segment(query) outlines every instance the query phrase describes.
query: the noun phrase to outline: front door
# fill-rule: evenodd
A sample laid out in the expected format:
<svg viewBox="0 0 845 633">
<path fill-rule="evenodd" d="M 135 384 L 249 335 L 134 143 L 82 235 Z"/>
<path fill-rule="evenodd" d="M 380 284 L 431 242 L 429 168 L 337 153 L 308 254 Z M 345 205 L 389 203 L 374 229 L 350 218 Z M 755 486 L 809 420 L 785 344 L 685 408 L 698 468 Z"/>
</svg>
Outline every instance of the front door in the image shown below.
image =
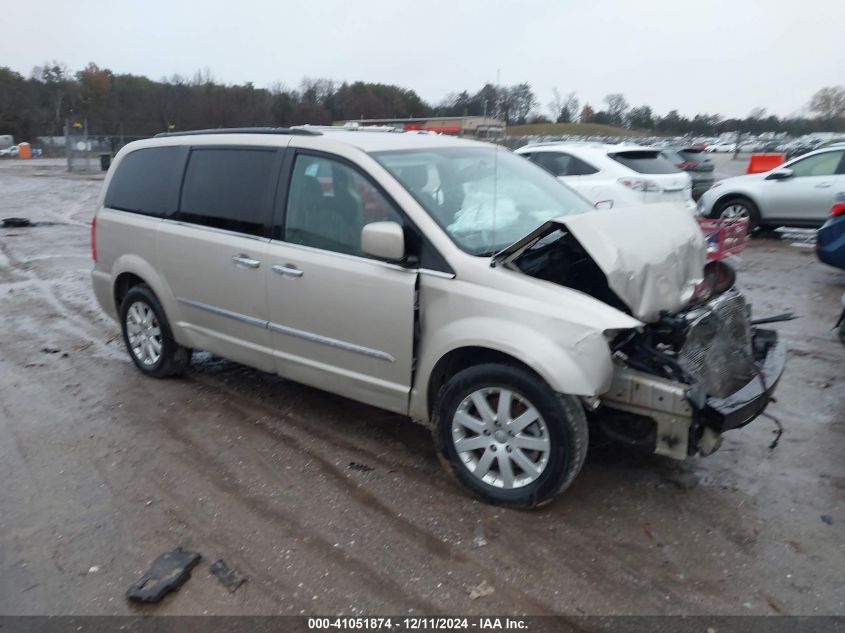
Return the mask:
<svg viewBox="0 0 845 633">
<path fill-rule="evenodd" d="M 288 191 L 283 229 L 268 246 L 267 287 L 270 335 L 276 355 L 277 370 L 280 375 L 392 411 L 406 414 L 411 381 L 414 340 L 416 270 L 368 258 L 361 250 L 361 228 L 369 222 L 387 220 L 402 223 L 404 219 L 382 192 L 351 163 L 326 155 L 301 152 L 295 157 Z"/>
<path fill-rule="evenodd" d="M 845 178 L 839 170 L 845 151 L 832 151 L 806 157 L 792 163 L 787 167 L 793 171 L 793 177 L 780 180 L 764 180 L 764 220 L 778 220 L 820 224 L 826 220 L 830 213 L 836 193 L 843 190 Z"/>
</svg>

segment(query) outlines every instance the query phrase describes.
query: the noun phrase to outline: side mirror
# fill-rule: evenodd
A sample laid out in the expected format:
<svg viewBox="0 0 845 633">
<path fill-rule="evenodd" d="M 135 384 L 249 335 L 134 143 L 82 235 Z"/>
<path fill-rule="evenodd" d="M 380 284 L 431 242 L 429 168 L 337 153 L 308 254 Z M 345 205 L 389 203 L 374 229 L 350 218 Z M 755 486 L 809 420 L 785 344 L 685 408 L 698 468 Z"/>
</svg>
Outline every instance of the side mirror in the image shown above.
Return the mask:
<svg viewBox="0 0 845 633">
<path fill-rule="evenodd" d="M 793 170 L 787 168 L 775 170 L 765 178 L 768 180 L 783 180 L 791 178 L 794 174 Z"/>
<path fill-rule="evenodd" d="M 361 246 L 364 253 L 375 258 L 390 261 L 399 261 L 405 258 L 405 244 L 403 227 L 398 223 L 389 221 L 367 223 L 362 229 L 361 236 Z"/>
<path fill-rule="evenodd" d="M 593 205 L 597 209 L 602 210 L 613 209 L 613 200 L 599 200 Z"/>
</svg>

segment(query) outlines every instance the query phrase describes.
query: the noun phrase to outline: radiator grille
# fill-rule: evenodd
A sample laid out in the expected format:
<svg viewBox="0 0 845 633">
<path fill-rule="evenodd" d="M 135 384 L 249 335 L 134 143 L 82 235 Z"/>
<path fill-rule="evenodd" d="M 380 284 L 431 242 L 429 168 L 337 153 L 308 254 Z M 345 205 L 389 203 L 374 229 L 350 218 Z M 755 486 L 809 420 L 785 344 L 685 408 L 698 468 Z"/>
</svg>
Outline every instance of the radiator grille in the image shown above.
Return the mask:
<svg viewBox="0 0 845 633">
<path fill-rule="evenodd" d="M 709 396 L 724 397 L 736 391 L 747 383 L 756 375 L 757 371 L 752 359 L 751 330 L 748 310 L 743 296 L 737 291 L 731 290 L 711 301 L 706 307 L 691 314 L 687 337 L 679 353 L 679 363 L 706 391 Z"/>
</svg>

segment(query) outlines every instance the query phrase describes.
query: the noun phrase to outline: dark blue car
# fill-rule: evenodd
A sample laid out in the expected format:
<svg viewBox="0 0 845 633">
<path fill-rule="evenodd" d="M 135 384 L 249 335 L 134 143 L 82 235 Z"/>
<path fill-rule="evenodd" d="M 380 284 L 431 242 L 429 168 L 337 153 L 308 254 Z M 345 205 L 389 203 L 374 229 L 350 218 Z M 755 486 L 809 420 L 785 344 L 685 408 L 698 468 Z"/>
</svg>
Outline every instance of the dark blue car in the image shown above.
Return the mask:
<svg viewBox="0 0 845 633">
<path fill-rule="evenodd" d="M 834 204 L 831 210 L 831 216 L 817 232 L 816 246 L 818 258 L 823 262 L 835 267 L 845 270 L 845 192 L 841 192 L 836 195 Z M 844 310 L 835 326 L 838 330 L 839 339 L 845 344 L 845 310 Z M 845 306 L 845 295 L 843 295 L 843 303 Z"/>
<path fill-rule="evenodd" d="M 840 192 L 836 196 L 830 217 L 818 231 L 816 239 L 816 246 L 818 258 L 823 262 L 832 266 L 845 270 L 845 192 Z"/>
</svg>

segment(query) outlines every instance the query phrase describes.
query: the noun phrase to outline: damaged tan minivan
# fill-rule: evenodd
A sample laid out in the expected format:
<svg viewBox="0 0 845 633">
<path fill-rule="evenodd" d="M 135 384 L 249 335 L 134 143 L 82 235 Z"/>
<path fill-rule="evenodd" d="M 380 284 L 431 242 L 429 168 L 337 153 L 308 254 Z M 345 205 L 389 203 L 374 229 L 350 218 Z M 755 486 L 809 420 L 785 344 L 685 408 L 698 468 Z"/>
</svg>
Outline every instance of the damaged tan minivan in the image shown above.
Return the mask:
<svg viewBox="0 0 845 633">
<path fill-rule="evenodd" d="M 485 501 L 526 508 L 547 501 L 570 485 L 585 461 L 589 428 L 610 438 L 678 459 L 717 450 L 724 431 L 746 425 L 763 411 L 783 369 L 785 355 L 775 333 L 752 326 L 749 309 L 725 266 L 705 266 L 705 248 L 700 230 L 690 213 L 674 205 L 599 211 L 540 167 L 500 147 L 432 134 L 320 130 L 305 128 L 216 130 L 166 135 L 129 144 L 117 155 L 107 177 L 93 228 L 95 260 L 92 283 L 102 308 L 119 321 L 132 360 L 147 376 L 164 377 L 184 371 L 195 348 L 413 418 L 430 426 L 443 462 L 458 480 Z"/>
</svg>

